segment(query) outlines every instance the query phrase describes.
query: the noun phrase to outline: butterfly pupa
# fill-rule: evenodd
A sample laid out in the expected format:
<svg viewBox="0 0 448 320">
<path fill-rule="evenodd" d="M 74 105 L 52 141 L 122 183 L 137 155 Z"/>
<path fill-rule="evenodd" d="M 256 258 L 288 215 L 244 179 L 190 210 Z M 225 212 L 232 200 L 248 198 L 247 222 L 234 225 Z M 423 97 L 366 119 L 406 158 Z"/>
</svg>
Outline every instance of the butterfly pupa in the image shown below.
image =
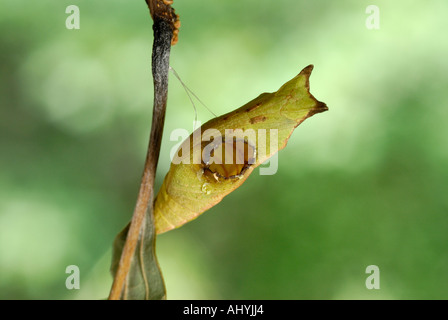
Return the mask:
<svg viewBox="0 0 448 320">
<path fill-rule="evenodd" d="M 315 114 L 328 110 L 325 104 L 315 99 L 309 91 L 309 79 L 313 66 L 311 65 L 302 70 L 298 75 L 280 87 L 278 91 L 271 93 L 265 93 L 239 108 L 231 112 L 210 120 L 190 135 L 180 146 L 178 150 L 190 150 L 181 155 L 183 159 L 189 161 L 172 162 L 154 203 L 155 227 L 158 234 L 181 226 L 197 217 L 205 211 L 218 203 L 228 194 L 240 186 L 256 168 L 284 147 L 295 128 L 306 119 Z M 219 134 L 220 138 L 212 140 L 205 135 L 210 129 Z M 225 164 L 225 158 L 229 150 L 233 151 L 232 162 Z M 249 137 L 245 134 L 251 129 L 256 134 Z M 270 132 L 276 132 L 275 139 L 271 137 Z M 212 162 L 211 158 L 224 160 Z M 231 138 L 227 137 L 229 132 L 234 134 Z"/>
</svg>

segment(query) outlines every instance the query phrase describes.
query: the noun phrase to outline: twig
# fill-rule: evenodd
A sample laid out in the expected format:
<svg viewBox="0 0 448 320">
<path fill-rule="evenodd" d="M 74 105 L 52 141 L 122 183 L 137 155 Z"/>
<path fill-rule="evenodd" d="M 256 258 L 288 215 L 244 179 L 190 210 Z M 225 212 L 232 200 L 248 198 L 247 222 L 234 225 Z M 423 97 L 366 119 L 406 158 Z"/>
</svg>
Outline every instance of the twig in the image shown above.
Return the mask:
<svg viewBox="0 0 448 320">
<path fill-rule="evenodd" d="M 178 18 L 171 7 L 161 0 L 146 0 L 150 10 L 154 22 L 153 26 L 154 38 L 152 56 L 152 70 L 154 85 L 154 100 L 152 124 L 148 149 L 140 189 L 125 244 L 122 253 L 118 267 L 110 293 L 109 300 L 116 300 L 120 299 L 121 295 L 136 247 L 145 217 L 146 212 L 152 215 L 154 210 L 148 210 L 149 206 L 153 206 L 154 190 L 153 191 L 157 164 L 159 156 L 164 123 L 167 100 L 169 61 L 171 44 L 173 39 L 173 34 L 179 25 L 177 22 Z"/>
</svg>

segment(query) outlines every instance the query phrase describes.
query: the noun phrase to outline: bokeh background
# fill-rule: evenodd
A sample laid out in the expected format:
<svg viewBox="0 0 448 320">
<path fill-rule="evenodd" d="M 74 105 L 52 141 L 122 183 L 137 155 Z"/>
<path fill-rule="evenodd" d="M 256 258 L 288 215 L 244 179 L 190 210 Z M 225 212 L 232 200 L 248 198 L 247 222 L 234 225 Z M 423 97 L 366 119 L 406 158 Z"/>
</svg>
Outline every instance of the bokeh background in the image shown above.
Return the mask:
<svg viewBox="0 0 448 320">
<path fill-rule="evenodd" d="M 311 78 L 311 92 L 330 107 L 328 112 L 311 117 L 295 130 L 286 148 L 279 153 L 279 171 L 273 176 L 260 176 L 257 169 L 243 186 L 192 223 L 157 237 L 157 251 L 170 299 L 448 299 L 448 100 L 447 96 L 448 44 L 447 0 L 416 1 L 354 1 L 232 0 L 224 1 L 176 0 L 174 6 L 182 21 L 178 44 L 172 49 L 171 64 L 185 82 L 217 115 L 233 110 L 262 93 L 274 91 L 310 63 L 316 65 Z M 153 91 L 150 64 L 153 27 L 145 1 L 43 1 L 2 0 L 0 10 L 0 299 L 105 299 L 113 279 L 108 272 L 113 239 L 131 217 L 137 194 L 150 130 Z M 166 127 L 156 183 L 159 187 L 169 167 L 169 151 L 178 141 L 169 141 L 169 133 L 178 127 L 192 130 L 195 113 L 181 84 L 171 75 Z M 77 264 L 81 271 L 81 290 L 65 289 L 65 266 Z M 81 29 L 68 31 L 65 26 L 67 5 L 78 4 L 81 14 Z M 380 8 L 380 30 L 370 30 L 365 27 L 366 7 L 373 3 Z M 380 290 L 366 290 L 366 266 L 377 265 L 380 269 Z M 204 122 L 213 116 L 197 103 L 198 119 Z"/>
</svg>

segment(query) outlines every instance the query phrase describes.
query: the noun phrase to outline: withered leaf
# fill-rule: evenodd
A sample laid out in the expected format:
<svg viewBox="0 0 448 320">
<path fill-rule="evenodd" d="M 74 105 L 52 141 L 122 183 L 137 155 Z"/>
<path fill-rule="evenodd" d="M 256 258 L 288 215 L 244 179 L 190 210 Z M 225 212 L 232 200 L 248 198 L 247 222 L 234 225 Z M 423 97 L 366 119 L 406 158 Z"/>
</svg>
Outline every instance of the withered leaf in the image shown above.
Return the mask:
<svg viewBox="0 0 448 320">
<path fill-rule="evenodd" d="M 145 218 L 144 224 L 139 236 L 137 247 L 135 251 L 122 293 L 121 300 L 159 300 L 166 299 L 166 291 L 164 282 L 160 268 L 158 264 L 155 252 L 155 230 L 151 215 L 147 212 Z M 112 276 L 115 276 L 129 229 L 129 223 L 116 237 L 114 243 L 112 262 L 111 269 Z"/>
</svg>

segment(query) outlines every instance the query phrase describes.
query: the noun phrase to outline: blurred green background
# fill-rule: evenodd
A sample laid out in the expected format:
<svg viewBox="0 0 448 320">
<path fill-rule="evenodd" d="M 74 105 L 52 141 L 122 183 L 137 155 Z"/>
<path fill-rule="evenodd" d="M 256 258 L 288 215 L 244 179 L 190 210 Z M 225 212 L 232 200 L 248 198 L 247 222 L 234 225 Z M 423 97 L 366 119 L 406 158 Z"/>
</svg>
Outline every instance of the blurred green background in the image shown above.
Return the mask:
<svg viewBox="0 0 448 320">
<path fill-rule="evenodd" d="M 217 115 L 236 109 L 262 92 L 273 92 L 309 64 L 316 65 L 311 80 L 311 92 L 330 107 L 330 111 L 312 117 L 295 130 L 286 148 L 279 153 L 279 171 L 273 176 L 260 176 L 257 169 L 242 187 L 193 222 L 158 237 L 157 252 L 167 287 L 168 299 L 448 299 L 448 174 L 447 23 L 448 2 L 444 0 L 418 1 L 275 1 L 239 0 L 216 1 L 176 0 L 174 6 L 182 21 L 179 42 L 172 50 L 171 63 L 183 80 Z M 108 271 L 113 239 L 131 217 L 137 194 L 149 135 L 153 97 L 150 64 L 153 25 L 144 1 L 43 1 L 2 0 L 0 10 L 0 299 L 102 299 L 107 297 L 112 279 Z M 176 142 L 169 141 L 169 133 L 176 128 L 192 129 L 194 110 L 181 84 L 171 75 L 165 135 L 158 170 L 157 187 L 169 168 L 169 151 Z M 77 264 L 81 271 L 81 290 L 65 289 L 65 266 Z M 81 29 L 68 31 L 65 26 L 67 5 L 78 4 L 81 15 Z M 381 290 L 366 290 L 366 266 L 375 264 L 380 268 Z M 370 30 L 365 27 L 366 7 L 373 3 L 380 8 L 380 30 Z M 213 116 L 198 104 L 198 117 L 203 123 Z"/>
</svg>

